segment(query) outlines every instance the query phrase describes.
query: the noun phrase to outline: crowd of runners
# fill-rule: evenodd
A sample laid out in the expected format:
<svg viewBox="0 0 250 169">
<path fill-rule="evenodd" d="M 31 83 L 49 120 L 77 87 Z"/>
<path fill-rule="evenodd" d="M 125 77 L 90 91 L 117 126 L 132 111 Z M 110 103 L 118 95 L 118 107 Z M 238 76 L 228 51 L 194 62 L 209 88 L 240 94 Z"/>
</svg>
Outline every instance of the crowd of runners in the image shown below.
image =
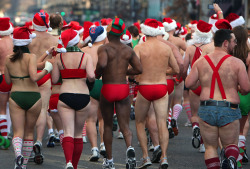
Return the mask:
<svg viewBox="0 0 250 169">
<path fill-rule="evenodd" d="M 122 18 L 104 18 L 96 22 L 85 21 L 82 27 L 77 21 L 71 21 L 67 25 L 60 14 L 48 14 L 42 10 L 34 15 L 33 20 L 22 27 L 13 27 L 9 17 L 0 18 L 0 139 L 1 153 L 12 144 L 15 155 L 14 169 L 26 169 L 29 160 L 41 166 L 44 161 L 42 141 L 48 130 L 47 147 L 53 148 L 57 144 L 61 144 L 65 157 L 65 169 L 76 169 L 83 150 L 83 143 L 88 139 L 91 145 L 91 155 L 89 160 L 94 162 L 103 157 L 102 168 L 115 169 L 112 151 L 113 131 L 119 130 L 118 138 L 124 139 L 127 148 L 126 153 L 126 169 L 146 168 L 155 163 L 159 163 L 159 168 L 164 169 L 169 167 L 167 152 L 169 139 L 178 136 L 178 118 L 183 110 L 188 116 L 185 126 L 192 127 L 192 146 L 204 154 L 204 161 L 208 169 L 230 169 L 243 168 L 242 164 L 247 163 L 248 159 L 245 142 L 249 127 L 250 95 L 250 71 L 248 67 L 250 63 L 250 44 L 244 18 L 233 13 L 224 17 L 223 12 L 218 5 L 214 4 L 215 14 L 210 17 L 208 21 L 193 21 L 185 26 L 171 18 L 165 18 L 161 21 L 149 18 L 145 19 L 142 23 L 135 23 L 127 28 Z M 143 156 L 138 157 L 132 145 L 132 133 L 129 127 L 130 120 L 135 120 L 138 141 L 140 145 Z M 149 157 L 148 151 L 153 151 L 153 156 Z M 136 164 L 136 157 L 141 159 L 140 163 Z M 10 139 L 10 127 L 13 134 Z M 100 143 L 96 140 L 100 135 Z M 173 169 L 175 164 L 169 164 Z"/>
</svg>

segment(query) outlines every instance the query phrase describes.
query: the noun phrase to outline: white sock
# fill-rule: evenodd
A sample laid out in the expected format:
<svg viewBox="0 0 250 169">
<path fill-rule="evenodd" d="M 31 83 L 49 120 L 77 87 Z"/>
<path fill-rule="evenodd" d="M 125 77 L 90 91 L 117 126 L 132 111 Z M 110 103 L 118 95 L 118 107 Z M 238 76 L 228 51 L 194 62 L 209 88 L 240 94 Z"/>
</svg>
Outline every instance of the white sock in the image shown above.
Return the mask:
<svg viewBox="0 0 250 169">
<path fill-rule="evenodd" d="M 155 151 L 161 146 L 159 145 L 158 145 L 154 147 L 154 151 Z"/>
</svg>

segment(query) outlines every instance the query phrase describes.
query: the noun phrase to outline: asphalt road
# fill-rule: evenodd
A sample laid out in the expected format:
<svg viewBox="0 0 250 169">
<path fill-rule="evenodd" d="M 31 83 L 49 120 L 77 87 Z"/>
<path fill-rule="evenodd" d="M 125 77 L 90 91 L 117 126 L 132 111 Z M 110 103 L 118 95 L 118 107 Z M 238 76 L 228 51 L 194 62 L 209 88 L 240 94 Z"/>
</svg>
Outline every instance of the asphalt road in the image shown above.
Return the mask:
<svg viewBox="0 0 250 169">
<path fill-rule="evenodd" d="M 172 139 L 170 139 L 168 150 L 167 152 L 168 154 L 169 169 L 206 169 L 203 156 L 204 154 L 199 152 L 198 149 L 194 149 L 191 144 L 191 137 L 192 131 L 191 127 L 186 127 L 184 126 L 187 116 L 183 111 L 178 120 L 179 131 L 179 135 Z M 63 169 L 65 164 L 64 155 L 60 145 L 53 148 L 47 148 L 46 145 L 47 140 L 43 140 L 43 153 L 45 157 L 43 165 L 37 165 L 33 162 L 29 162 L 27 168 L 30 169 Z M 126 147 L 124 141 L 116 138 L 119 132 L 114 132 L 113 145 L 113 156 L 115 164 L 116 169 L 124 169 L 126 156 L 125 157 Z M 87 168 L 92 169 L 101 169 L 102 163 L 102 158 L 100 158 L 98 162 L 89 162 L 89 157 L 91 153 L 90 143 L 84 144 L 83 152 L 81 158 L 79 162 L 78 169 L 83 169 Z M 14 169 L 14 154 L 12 146 L 7 150 L 0 150 L 0 169 Z M 135 148 L 137 161 L 139 162 L 142 156 L 142 152 L 138 144 L 137 137 L 135 129 L 135 121 L 131 121 L 130 126 L 133 132 L 133 145 Z M 248 148 L 248 153 L 250 156 L 250 134 L 248 134 L 246 144 Z M 154 164 L 147 168 L 151 169 L 155 169 L 159 167 L 159 164 Z M 244 169 L 250 168 L 250 164 L 248 164 L 243 166 Z M 152 157 L 152 151 L 148 154 Z"/>
</svg>

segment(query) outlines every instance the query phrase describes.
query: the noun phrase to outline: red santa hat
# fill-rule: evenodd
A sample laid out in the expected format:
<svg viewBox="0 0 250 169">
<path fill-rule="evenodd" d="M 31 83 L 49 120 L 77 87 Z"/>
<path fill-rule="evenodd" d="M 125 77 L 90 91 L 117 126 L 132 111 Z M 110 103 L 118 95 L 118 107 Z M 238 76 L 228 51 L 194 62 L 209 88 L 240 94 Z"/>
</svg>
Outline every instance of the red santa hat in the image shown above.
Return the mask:
<svg viewBox="0 0 250 169">
<path fill-rule="evenodd" d="M 139 22 L 136 22 L 132 25 L 136 26 L 139 32 L 140 33 L 141 33 L 141 29 L 140 24 Z"/>
<path fill-rule="evenodd" d="M 13 31 L 13 27 L 10 22 L 10 18 L 6 17 L 2 17 L 4 18 L 0 18 L 0 35 L 3 36 L 10 35 Z"/>
<path fill-rule="evenodd" d="M 198 21 L 196 20 L 194 20 L 192 21 L 188 24 L 189 29 L 190 28 L 196 28 L 198 23 Z"/>
<path fill-rule="evenodd" d="M 144 34 L 140 39 L 138 43 L 139 44 L 146 42 L 146 36 Z"/>
<path fill-rule="evenodd" d="M 206 22 L 202 20 L 199 20 L 198 25 L 197 23 L 197 27 L 193 35 L 194 44 L 195 43 L 203 43 L 205 44 L 210 43 L 213 36 L 212 31 L 211 32 L 212 28 L 213 25 Z"/>
<path fill-rule="evenodd" d="M 228 20 L 232 27 L 233 28 L 237 26 L 239 26 L 245 24 L 245 21 L 243 17 L 238 15 L 234 13 L 231 13 L 224 19 Z"/>
<path fill-rule="evenodd" d="M 158 21 L 159 29 L 159 34 L 161 35 L 165 35 L 166 34 L 165 29 L 162 22 Z"/>
<path fill-rule="evenodd" d="M 28 21 L 24 23 L 26 24 L 23 26 L 27 26 L 29 29 L 33 29 L 32 21 Z"/>
<path fill-rule="evenodd" d="M 148 20 L 147 18 L 143 24 L 141 24 L 141 30 L 143 34 L 150 36 L 155 36 L 159 35 L 159 28 L 158 21 L 155 19 L 151 19 L 149 18 Z"/>
<path fill-rule="evenodd" d="M 129 31 L 127 30 L 126 29 L 126 34 L 124 34 L 121 36 L 120 37 L 120 41 L 124 44 L 126 45 L 132 42 L 132 37 Z"/>
<path fill-rule="evenodd" d="M 176 21 L 170 18 L 163 18 L 163 24 L 166 32 L 168 32 L 172 30 L 176 29 L 177 26 Z"/>
<path fill-rule="evenodd" d="M 213 25 L 212 30 L 214 33 L 218 30 L 221 29 L 227 29 L 232 30 L 232 28 L 228 20 L 224 19 L 221 19 L 219 20 Z"/>
<path fill-rule="evenodd" d="M 53 30 L 52 29 L 49 25 L 50 24 L 49 15 L 43 11 L 41 9 L 41 11 L 37 13 L 34 15 L 32 23 L 35 30 L 38 31 L 44 31 L 48 30 L 49 32 Z"/>
<path fill-rule="evenodd" d="M 35 33 L 31 33 L 31 30 L 26 26 L 22 26 L 24 27 L 19 27 L 14 29 L 13 34 L 13 38 L 12 36 L 14 46 L 25 46 L 31 43 L 34 38 L 36 37 L 36 34 Z"/>
<path fill-rule="evenodd" d="M 67 25 L 67 23 L 64 19 L 63 22 L 63 26 Z"/>
<path fill-rule="evenodd" d="M 218 19 L 218 15 L 217 14 L 213 14 L 209 19 L 208 23 L 210 24 L 214 24 Z"/>
<path fill-rule="evenodd" d="M 187 28 L 185 27 L 181 27 L 181 30 L 180 37 L 184 40 L 186 36 L 188 33 Z"/>
<path fill-rule="evenodd" d="M 180 23 L 178 22 L 175 24 L 177 25 L 176 29 L 175 34 L 180 34 L 182 30 L 181 28 L 182 28 Z"/>
<path fill-rule="evenodd" d="M 72 29 L 68 29 L 64 31 L 63 31 L 59 38 L 58 43 L 57 50 L 58 51 L 56 52 L 63 53 L 67 52 L 66 48 L 69 47 L 71 47 L 75 45 L 79 42 L 80 38 L 79 33 L 76 31 Z"/>
<path fill-rule="evenodd" d="M 100 20 L 101 22 L 101 26 L 104 26 L 102 27 L 106 29 L 108 25 L 112 22 L 112 19 L 110 18 L 104 18 Z"/>
<path fill-rule="evenodd" d="M 74 30 L 78 31 L 79 34 L 83 33 L 84 30 L 82 26 L 76 24 L 75 22 L 71 21 L 70 24 L 66 25 L 64 25 L 62 29 L 70 29 L 70 28 Z"/>
<path fill-rule="evenodd" d="M 85 21 L 83 25 L 84 31 L 83 32 L 83 36 L 81 42 L 83 44 L 89 43 L 87 42 L 90 40 L 89 29 L 89 28 L 94 25 L 93 23 L 89 21 Z"/>
</svg>

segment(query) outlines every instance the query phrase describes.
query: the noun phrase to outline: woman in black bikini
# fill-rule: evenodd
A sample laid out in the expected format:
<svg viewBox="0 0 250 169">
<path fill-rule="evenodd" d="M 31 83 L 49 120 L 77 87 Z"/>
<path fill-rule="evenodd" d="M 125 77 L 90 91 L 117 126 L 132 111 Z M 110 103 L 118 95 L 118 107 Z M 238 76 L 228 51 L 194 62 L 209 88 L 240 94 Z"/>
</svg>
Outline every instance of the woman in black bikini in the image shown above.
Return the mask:
<svg viewBox="0 0 250 169">
<path fill-rule="evenodd" d="M 33 130 L 40 112 L 42 103 L 40 97 L 39 89 L 36 82 L 52 70 L 52 64 L 48 61 L 42 63 L 46 67 L 39 73 L 37 73 L 37 65 L 36 56 L 30 53 L 27 46 L 32 40 L 36 36 L 26 27 L 15 28 L 13 34 L 14 54 L 7 57 L 6 62 L 5 73 L 6 83 L 12 83 L 11 93 L 9 101 L 9 106 L 13 129 L 14 137 L 13 135 L 12 145 L 13 145 L 16 157 L 15 165 L 15 169 L 25 169 L 33 146 Z M 53 46 L 41 57 L 44 58 L 54 50 Z"/>
<path fill-rule="evenodd" d="M 77 165 L 81 155 L 83 147 L 82 132 L 85 120 L 88 116 L 88 112 L 90 109 L 90 99 L 88 86 L 86 85 L 87 79 L 91 82 L 95 82 L 95 76 L 94 72 L 93 63 L 91 56 L 83 52 L 76 46 L 79 42 L 80 38 L 78 33 L 72 29 L 67 29 L 69 30 L 64 31 L 59 38 L 59 42 L 57 51 L 61 53 L 57 55 L 55 61 L 53 65 L 54 69 L 52 72 L 52 81 L 54 84 L 58 82 L 61 73 L 62 81 L 62 85 L 60 91 L 58 106 L 58 111 L 61 118 L 63 124 L 64 136 L 62 143 L 66 161 L 66 165 L 65 169 L 77 169 Z"/>
</svg>

